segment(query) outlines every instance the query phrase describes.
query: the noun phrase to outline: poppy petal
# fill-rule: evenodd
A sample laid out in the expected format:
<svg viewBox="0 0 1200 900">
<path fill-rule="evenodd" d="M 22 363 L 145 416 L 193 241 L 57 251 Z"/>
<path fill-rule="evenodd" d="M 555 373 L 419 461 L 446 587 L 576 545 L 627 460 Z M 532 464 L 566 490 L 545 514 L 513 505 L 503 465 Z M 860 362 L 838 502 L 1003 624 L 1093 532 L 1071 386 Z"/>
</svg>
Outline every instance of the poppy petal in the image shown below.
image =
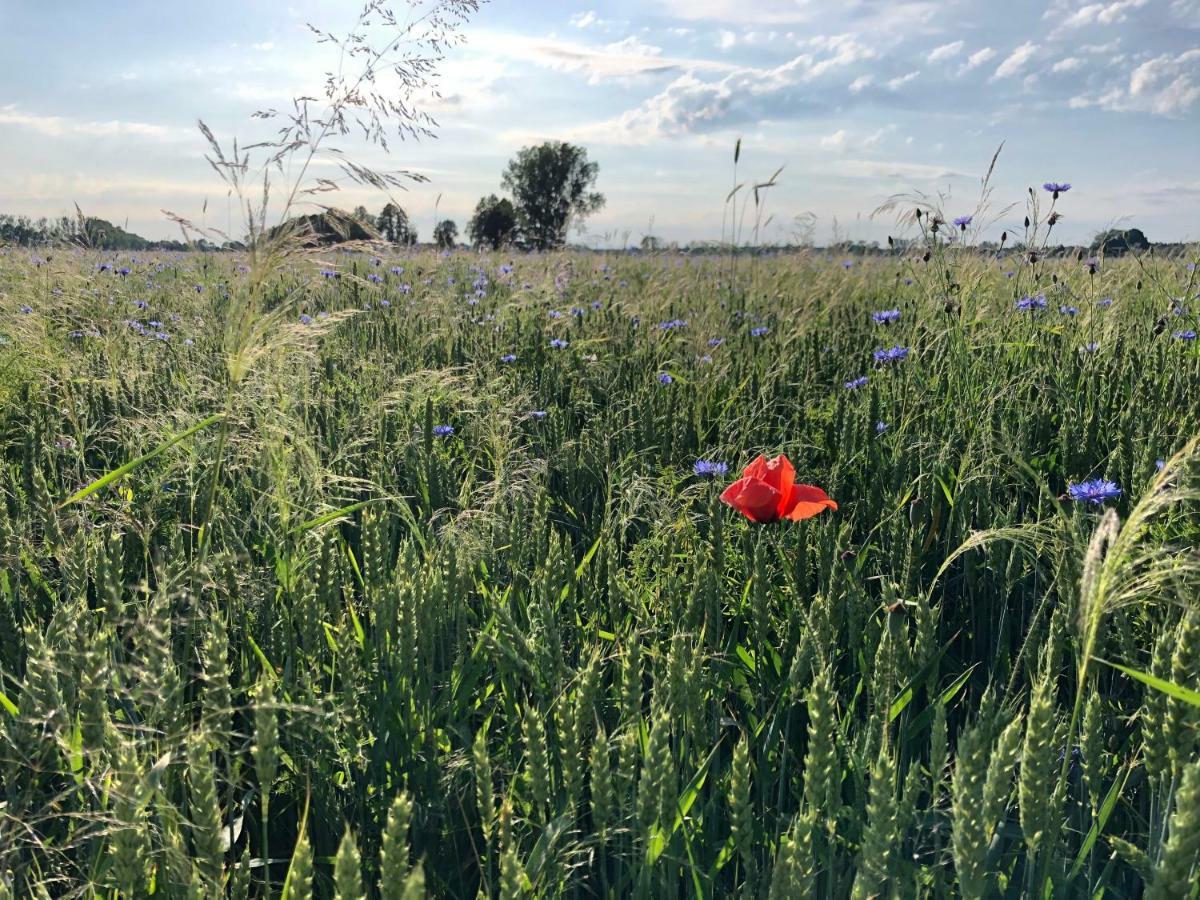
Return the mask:
<svg viewBox="0 0 1200 900">
<path fill-rule="evenodd" d="M 788 499 L 787 508 L 782 514 L 783 518 L 795 521 L 806 519 L 817 515 L 827 509 L 836 511 L 839 505 L 820 488 L 812 485 L 799 484 L 793 486 L 792 493 Z"/>
<path fill-rule="evenodd" d="M 760 455 L 744 469 L 744 477 L 754 478 L 762 481 L 780 493 L 779 515 L 783 515 L 795 476 L 794 467 L 785 455 L 781 454 L 769 460 Z"/>
<path fill-rule="evenodd" d="M 751 463 L 747 465 L 743 472 L 743 478 L 754 478 L 760 480 L 765 480 L 767 461 L 765 457 L 760 454 Z"/>
<path fill-rule="evenodd" d="M 720 498 L 723 502 L 737 510 L 754 522 L 772 522 L 779 518 L 779 509 L 780 495 L 774 488 L 758 479 L 747 477 L 735 482 L 725 489 Z"/>
</svg>

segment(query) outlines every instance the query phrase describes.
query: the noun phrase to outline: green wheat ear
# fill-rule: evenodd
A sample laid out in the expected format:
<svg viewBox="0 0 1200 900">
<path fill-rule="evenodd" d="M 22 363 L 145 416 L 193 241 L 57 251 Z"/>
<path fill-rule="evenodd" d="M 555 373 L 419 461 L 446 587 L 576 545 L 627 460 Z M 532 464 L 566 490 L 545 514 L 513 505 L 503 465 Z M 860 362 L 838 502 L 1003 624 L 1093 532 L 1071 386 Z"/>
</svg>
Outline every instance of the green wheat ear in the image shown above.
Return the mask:
<svg viewBox="0 0 1200 900">
<path fill-rule="evenodd" d="M 335 900 L 363 900 L 367 896 L 363 886 L 361 858 L 351 829 L 347 826 L 339 845 L 334 864 L 333 883 Z"/>
<path fill-rule="evenodd" d="M 1148 900 L 1165 900 L 1192 896 L 1196 884 L 1195 873 L 1200 853 L 1200 760 L 1193 760 L 1182 771 L 1179 787 L 1175 796 L 1175 809 L 1170 819 L 1168 835 L 1161 859 L 1151 875 L 1149 886 L 1146 893 Z"/>
<path fill-rule="evenodd" d="M 380 850 L 379 885 L 381 897 L 387 900 L 400 900 L 407 895 L 409 880 L 419 870 L 419 878 L 423 891 L 424 875 L 419 862 L 415 870 L 410 871 L 408 838 L 413 814 L 413 802 L 406 791 L 401 791 L 394 800 L 389 810 Z"/>
<path fill-rule="evenodd" d="M 886 891 L 887 886 L 894 883 L 901 838 L 900 822 L 897 803 L 895 762 L 888 747 L 883 745 L 872 769 L 866 808 L 867 823 L 861 843 L 851 895 L 856 900 L 878 896 Z"/>
<path fill-rule="evenodd" d="M 312 851 L 305 827 L 302 827 L 295 845 L 283 887 L 282 900 L 306 900 L 312 896 L 314 871 Z"/>
</svg>

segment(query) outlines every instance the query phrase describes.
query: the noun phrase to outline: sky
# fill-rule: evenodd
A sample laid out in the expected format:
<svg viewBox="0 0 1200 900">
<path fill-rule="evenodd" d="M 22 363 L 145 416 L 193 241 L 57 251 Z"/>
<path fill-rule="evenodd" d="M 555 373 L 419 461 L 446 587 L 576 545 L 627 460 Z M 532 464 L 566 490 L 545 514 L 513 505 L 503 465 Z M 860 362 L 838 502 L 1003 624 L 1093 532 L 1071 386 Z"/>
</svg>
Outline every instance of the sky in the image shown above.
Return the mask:
<svg viewBox="0 0 1200 900">
<path fill-rule="evenodd" d="M 820 243 L 839 238 L 871 241 L 903 233 L 892 213 L 871 214 L 897 194 L 940 195 L 950 216 L 976 212 L 988 163 L 1003 142 L 976 236 L 995 240 L 1003 228 L 1019 227 L 1027 188 L 1051 180 L 1074 185 L 1059 202 L 1063 241 L 1084 241 L 1106 226 L 1140 227 L 1152 241 L 1200 240 L 1200 0 L 1004 0 L 491 0 L 462 28 L 463 43 L 450 49 L 439 67 L 438 91 L 419 103 L 438 123 L 436 139 L 394 141 L 387 154 L 351 135 L 336 144 L 351 159 L 373 167 L 417 171 L 430 180 L 394 194 L 426 240 L 441 217 L 464 225 L 481 195 L 498 192 L 505 163 L 519 148 L 550 138 L 580 143 L 599 166 L 606 207 L 587 221 L 583 239 L 596 246 L 621 246 L 651 234 L 668 241 L 716 240 L 727 234 L 726 197 L 737 183 L 776 182 L 760 192 L 761 242 L 783 242 L 807 231 Z M 250 144 L 268 134 L 254 110 L 289 107 L 292 96 L 320 93 L 324 73 L 338 64 L 336 47 L 317 43 L 305 23 L 342 33 L 352 26 L 361 3 L 321 0 L 217 0 L 195 3 L 0 0 L 0 212 L 58 216 L 79 208 L 152 238 L 179 235 L 164 210 L 237 234 L 238 209 L 207 162 L 196 120 L 203 119 L 223 143 Z M 352 185 L 321 199 L 339 206 L 381 208 L 387 197 Z M 757 214 L 753 203 L 734 217 L 748 240 Z"/>
</svg>

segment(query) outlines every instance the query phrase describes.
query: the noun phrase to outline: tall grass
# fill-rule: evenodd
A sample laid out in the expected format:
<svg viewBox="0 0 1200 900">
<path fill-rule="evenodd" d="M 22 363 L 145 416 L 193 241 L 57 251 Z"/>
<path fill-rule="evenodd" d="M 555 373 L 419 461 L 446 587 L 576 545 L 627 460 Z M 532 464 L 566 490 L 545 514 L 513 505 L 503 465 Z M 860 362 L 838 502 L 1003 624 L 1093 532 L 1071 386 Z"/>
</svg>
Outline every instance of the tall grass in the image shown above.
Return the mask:
<svg viewBox="0 0 1200 900">
<path fill-rule="evenodd" d="M 0 252 L 0 758 L 0 896 L 793 896 L 1186 895 L 1195 881 L 1198 711 L 1184 689 L 1200 689 L 1194 462 L 1200 355 L 1180 333 L 1194 326 L 1193 283 L 1183 260 L 1104 261 L 1096 275 L 1075 261 L 995 259 L 951 248 L 946 257 L 831 260 L 818 253 L 764 258 L 741 273 L 714 259 L 547 256 L 294 254 L 263 278 L 229 255 L 164 255 L 136 260 L 69 251 L 39 264 L 22 252 Z M 723 460 L 735 472 L 758 453 L 784 452 L 841 507 L 809 522 L 754 527 L 715 501 L 723 484 L 693 475 L 696 458 Z M 256 296 L 252 361 L 231 375 L 228 311 Z M 1067 486 L 1098 475 L 1116 481 L 1123 494 L 1099 507 L 1069 499 Z M 906 360 L 876 365 L 873 349 L 909 346 Z M 1030 289 L 1047 293 L 1043 312 L 1013 308 Z M 895 307 L 900 321 L 879 325 L 870 312 Z M 946 304 L 946 266 L 963 292 Z"/>
</svg>

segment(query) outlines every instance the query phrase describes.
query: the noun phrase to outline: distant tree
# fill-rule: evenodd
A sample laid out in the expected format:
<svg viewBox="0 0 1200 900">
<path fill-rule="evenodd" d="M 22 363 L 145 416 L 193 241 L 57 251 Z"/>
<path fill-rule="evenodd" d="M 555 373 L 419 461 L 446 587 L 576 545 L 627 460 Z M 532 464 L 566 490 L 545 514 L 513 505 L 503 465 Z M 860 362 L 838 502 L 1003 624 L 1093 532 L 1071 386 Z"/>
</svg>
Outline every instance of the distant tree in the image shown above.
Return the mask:
<svg viewBox="0 0 1200 900">
<path fill-rule="evenodd" d="M 353 209 L 352 217 L 359 222 L 364 223 L 368 223 L 371 221 L 370 216 L 365 206 L 359 205 Z"/>
<path fill-rule="evenodd" d="M 376 220 L 376 227 L 384 240 L 393 243 L 405 245 L 415 244 L 417 239 L 415 230 L 412 226 L 406 213 L 399 205 L 389 202 L 383 209 Z"/>
<path fill-rule="evenodd" d="M 1144 251 L 1150 248 L 1150 243 L 1144 234 L 1140 229 L 1135 228 L 1127 230 L 1112 229 L 1102 232 L 1096 236 L 1091 245 L 1090 252 L 1094 253 L 1101 252 L 1107 256 L 1114 256 L 1133 251 Z"/>
<path fill-rule="evenodd" d="M 352 214 L 330 207 L 324 212 L 295 217 L 271 230 L 270 234 L 272 238 L 278 237 L 282 232 L 299 237 L 311 245 L 331 245 L 345 242 L 373 240 L 376 235 L 369 222 L 364 223 Z"/>
<path fill-rule="evenodd" d="M 651 235 L 647 235 L 642 238 L 640 245 L 641 252 L 660 252 L 663 248 L 663 242 L 657 237 Z"/>
<path fill-rule="evenodd" d="M 517 219 L 516 212 L 510 200 L 498 198 L 494 193 L 481 199 L 477 205 L 473 215 L 467 226 L 467 234 L 473 245 L 479 247 L 488 247 L 495 250 L 511 242 L 517 227 Z"/>
<path fill-rule="evenodd" d="M 509 162 L 501 183 L 512 194 L 517 214 L 520 240 L 528 248 L 541 250 L 564 246 L 570 225 L 603 207 L 605 200 L 602 194 L 592 190 L 598 175 L 598 164 L 588 161 L 586 149 L 565 142 L 552 141 L 533 147 L 524 148 Z"/>
<path fill-rule="evenodd" d="M 435 243 L 439 248 L 446 249 L 454 247 L 457 241 L 458 233 L 458 229 L 455 222 L 447 219 L 440 222 L 435 228 L 433 234 L 433 239 Z"/>
</svg>

